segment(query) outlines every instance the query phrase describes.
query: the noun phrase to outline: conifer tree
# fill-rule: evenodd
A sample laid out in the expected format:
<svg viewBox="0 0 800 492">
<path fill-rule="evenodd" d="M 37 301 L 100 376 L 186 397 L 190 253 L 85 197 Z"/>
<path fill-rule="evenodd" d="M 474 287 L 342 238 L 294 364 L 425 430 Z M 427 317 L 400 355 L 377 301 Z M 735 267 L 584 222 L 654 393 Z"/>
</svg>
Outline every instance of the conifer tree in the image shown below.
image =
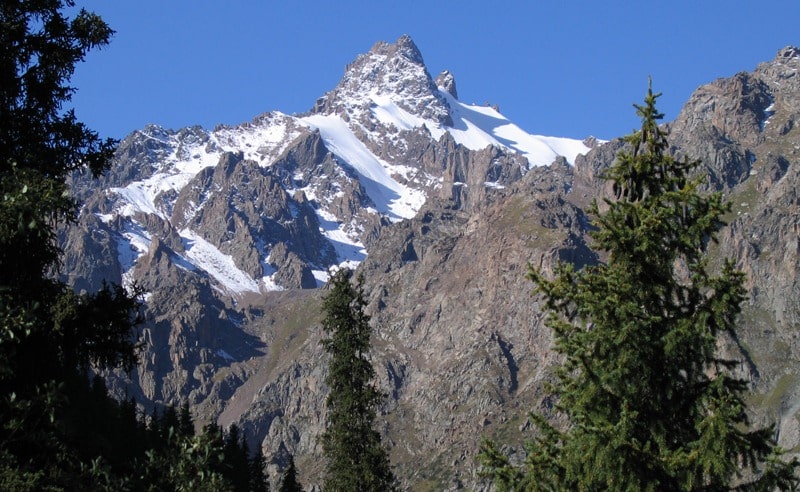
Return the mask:
<svg viewBox="0 0 800 492">
<path fill-rule="evenodd" d="M 293 456 L 289 455 L 289 465 L 283 474 L 278 492 L 303 492 L 303 489 L 297 478 L 297 471 Z"/>
<path fill-rule="evenodd" d="M 224 438 L 223 454 L 224 456 L 224 468 L 222 472 L 225 477 L 229 479 L 235 491 L 239 491 L 248 492 L 250 485 L 250 471 L 249 448 L 245 437 L 236 424 L 232 424 Z"/>
<path fill-rule="evenodd" d="M 325 381 L 330 389 L 327 399 L 328 421 L 326 430 L 322 437 L 323 450 L 327 459 L 327 468 L 323 489 L 328 492 L 349 491 L 381 491 L 392 490 L 395 486 L 395 481 L 386 451 L 375 428 L 376 409 L 384 396 L 373 384 L 375 372 L 368 358 L 371 330 L 368 317 L 364 312 L 365 303 L 360 278 L 355 285 L 351 284 L 351 271 L 342 268 L 333 274 L 329 282 L 329 291 L 324 300 L 323 309 L 324 314 L 323 328 L 330 337 L 322 341 L 324 348 L 330 354 L 329 373 Z"/>
<path fill-rule="evenodd" d="M 178 425 L 179 433 L 183 436 L 193 436 L 195 433 L 194 425 L 189 404 L 188 401 L 184 401 L 181 405 L 178 416 Z"/>
<path fill-rule="evenodd" d="M 77 204 L 70 195 L 66 182 L 68 174 L 83 169 L 96 176 L 108 167 L 116 142 L 101 138 L 77 119 L 68 105 L 73 91 L 68 82 L 76 66 L 92 49 L 106 45 L 113 31 L 99 16 L 84 10 L 70 12 L 73 0 L 41 0 L 34 2 L 0 1 L 0 205 L 0 459 L 3 463 L 2 482 L 32 483 L 34 489 L 78 489 L 90 466 L 97 470 L 98 460 L 90 464 L 79 460 L 96 436 L 79 436 L 81 420 L 71 418 L 68 402 L 85 393 L 88 385 L 88 368 L 132 367 L 136 360 L 135 326 L 137 319 L 138 300 L 119 286 L 105 286 L 97 293 L 78 294 L 53 277 L 61 254 L 56 241 L 56 228 L 75 218 Z M 106 406 L 106 415 L 114 406 Z"/>
<path fill-rule="evenodd" d="M 250 490 L 253 492 L 269 492 L 270 489 L 269 485 L 268 476 L 265 470 L 266 466 L 266 460 L 260 446 L 257 446 L 250 460 L 250 467 L 249 471 L 250 481 Z"/>
<path fill-rule="evenodd" d="M 107 44 L 113 32 L 97 14 L 74 8 L 73 0 L 0 1 L 0 490 L 233 490 L 233 481 L 217 470 L 235 470 L 225 462 L 221 429 L 214 428 L 207 434 L 195 436 L 187 405 L 179 415 L 174 407 L 168 407 L 160 417 L 154 409 L 149 428 L 137 417 L 135 401 L 119 403 L 112 399 L 99 376 L 90 384 L 89 367 L 96 371 L 119 367 L 130 370 L 137 363 L 136 324 L 140 321 L 138 296 L 119 286 L 105 285 L 96 293 L 78 294 L 56 278 L 60 254 L 55 229 L 75 219 L 78 204 L 69 193 L 67 177 L 74 172 L 87 171 L 96 177 L 108 168 L 117 142 L 101 138 L 77 119 L 68 105 L 74 90 L 68 83 L 76 65 L 92 50 Z M 250 485 L 246 449 L 235 447 L 244 462 L 242 480 Z M 254 480 L 252 490 L 263 490 L 266 484 Z M 263 478 L 263 462 L 257 478 Z"/>
<path fill-rule="evenodd" d="M 643 105 L 635 107 L 642 121 L 641 129 L 626 138 L 630 151 L 621 152 L 605 177 L 612 181 L 616 200 L 606 200 L 607 210 L 601 213 L 596 202 L 591 209 L 597 228 L 592 236 L 598 249 L 607 253 L 607 262 L 577 271 L 570 264 L 559 265 L 552 280 L 533 268 L 529 272 L 538 292 L 544 295 L 557 350 L 565 357 L 553 389 L 558 398 L 557 409 L 567 415 L 570 425 L 564 430 L 554 428 L 540 415 L 531 415 L 540 432 L 527 446 L 528 456 L 522 468 L 513 468 L 493 443 L 485 443 L 480 457 L 501 490 L 729 490 L 735 486 L 750 490 L 788 489 L 798 485 L 794 475 L 797 462 L 782 463 L 770 429 L 751 429 L 745 403 L 746 382 L 731 375 L 732 361 L 719 357 L 718 338 L 734 334 L 735 321 L 745 296 L 742 273 L 727 259 L 718 274 L 711 273 L 705 255 L 708 243 L 723 224 L 722 216 L 728 209 L 719 193 L 704 195 L 698 190 L 702 180 L 689 176 L 698 163 L 669 156 L 666 132 L 656 123 L 664 116 L 656 110 L 657 95 L 649 89 Z"/>
</svg>

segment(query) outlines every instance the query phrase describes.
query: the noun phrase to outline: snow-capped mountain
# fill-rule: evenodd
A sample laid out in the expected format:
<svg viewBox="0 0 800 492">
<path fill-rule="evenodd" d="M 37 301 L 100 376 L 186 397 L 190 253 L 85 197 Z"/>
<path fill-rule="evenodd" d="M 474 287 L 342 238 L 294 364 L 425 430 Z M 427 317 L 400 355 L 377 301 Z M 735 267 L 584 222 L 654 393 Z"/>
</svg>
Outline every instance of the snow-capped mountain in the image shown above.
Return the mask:
<svg viewBox="0 0 800 492">
<path fill-rule="evenodd" d="M 486 175 L 485 187 L 504 187 L 512 176 L 521 176 L 532 166 L 548 165 L 561 155 L 569 162 L 590 149 L 581 141 L 528 134 L 491 107 L 466 104 L 434 83 L 415 44 L 405 35 L 394 44 L 379 43 L 348 66 L 340 84 L 317 101 L 310 113 L 299 115 L 266 113 L 245 124 L 208 131 L 195 127 L 173 132 L 153 125 L 130 134 L 121 145 L 117 160 L 130 174 L 106 182 L 104 201 L 92 200 L 82 213 L 95 213 L 115 239 L 120 273 L 124 280 L 134 280 L 137 263 L 153 248 L 153 237 L 166 227 L 175 239 L 168 256 L 176 266 L 207 276 L 220 292 L 229 295 L 298 287 L 314 287 L 327 280 L 327 270 L 334 265 L 354 265 L 365 259 L 365 246 L 383 224 L 413 217 L 428 198 L 453 185 L 463 186 L 464 175 L 448 184 L 446 168 L 424 165 L 420 159 L 426 150 L 446 154 L 448 145 L 465 155 L 491 147 L 504 154 L 521 156 L 518 172 Z M 215 169 L 225 164 L 247 168 L 248 182 L 234 184 Z M 299 162 L 293 155 L 316 138 L 319 152 L 312 161 Z M 268 202 L 252 180 L 260 181 L 274 196 Z M 281 242 L 292 255 L 291 262 L 273 250 Z M 322 252 L 295 247 L 308 241 L 322 245 Z M 223 225 L 218 214 L 228 215 Z M 223 213 L 224 201 L 232 208 Z M 294 274 L 286 274 L 289 262 Z M 148 223 L 158 224 L 156 231 Z"/>
<path fill-rule="evenodd" d="M 599 261 L 588 236 L 587 205 L 611 192 L 601 177 L 625 143 L 619 139 L 596 144 L 527 134 L 492 108 L 459 101 L 454 77 L 447 71 L 432 79 L 411 39 L 404 37 L 394 44 L 379 43 L 347 67 L 342 82 L 301 115 L 263 114 L 247 124 L 210 130 L 194 127 L 174 131 L 148 125 L 122 141 L 113 168 L 97 182 L 76 176 L 71 188 L 83 204 L 77 225 L 62 232 L 64 276 L 77 289 L 93 290 L 103 281 L 134 281 L 147 291 L 139 366 L 132 372 L 107 375 L 112 390 L 119 396 L 134 396 L 148 411 L 162 404 L 190 402 L 198 422 L 237 423 L 251 442 L 260 444 L 276 478 L 292 453 L 307 490 L 318 484 L 322 472 L 319 437 L 325 426 L 325 356 L 320 344 L 321 283 L 329 266 L 358 263 L 375 335 L 371 355 L 385 399 L 379 425 L 404 490 L 491 490 L 474 460 L 481 437 L 497 437 L 521 461 L 530 409 L 548 410 L 553 402 L 545 388 L 558 362 L 539 298 L 532 297 L 525 271 L 530 264 L 546 271 L 565 261 L 579 266 Z M 726 357 L 742 362 L 735 369 L 753 384 L 754 422 L 776 423 L 776 438 L 785 449 L 797 451 L 800 440 L 800 348 L 798 344 L 800 275 L 800 123 L 800 49 L 789 47 L 755 70 L 699 87 L 676 121 L 667 124 L 672 152 L 702 161 L 707 187 L 723 192 L 733 207 L 708 259 L 711 266 L 731 257 L 747 275 L 747 295 L 736 340 L 719 340 Z"/>
</svg>

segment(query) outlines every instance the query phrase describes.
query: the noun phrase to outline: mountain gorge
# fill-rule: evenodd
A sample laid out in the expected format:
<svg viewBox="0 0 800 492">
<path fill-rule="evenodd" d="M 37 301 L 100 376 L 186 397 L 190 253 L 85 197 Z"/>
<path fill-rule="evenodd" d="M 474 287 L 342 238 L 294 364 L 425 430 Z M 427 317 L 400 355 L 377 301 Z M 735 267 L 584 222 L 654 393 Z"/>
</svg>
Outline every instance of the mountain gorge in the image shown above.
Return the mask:
<svg viewBox="0 0 800 492">
<path fill-rule="evenodd" d="M 373 361 L 387 397 L 379 421 L 402 487 L 415 490 L 481 489 L 489 486 L 479 475 L 475 456 L 481 436 L 500 437 L 518 457 L 530 409 L 548 409 L 551 403 L 543 387 L 558 362 L 538 299 L 532 297 L 527 264 L 547 269 L 564 260 L 581 265 L 600 261 L 587 235 L 591 225 L 586 206 L 610 192 L 600 177 L 624 142 L 570 139 L 529 135 L 492 108 L 459 102 L 454 76 L 446 71 L 433 79 L 412 39 L 404 35 L 394 44 L 378 43 L 348 66 L 340 83 L 300 116 L 269 112 L 239 126 L 169 130 L 153 125 L 131 133 L 118 147 L 114 167 L 98 181 L 76 175 L 70 186 L 83 205 L 77 223 L 61 232 L 64 278 L 78 290 L 95 291 L 104 280 L 143 288 L 147 321 L 141 328 L 142 351 L 139 366 L 131 373 L 107 374 L 110 387 L 118 396 L 133 395 L 146 407 L 189 401 L 201 422 L 237 423 L 267 454 L 273 478 L 294 454 L 302 483 L 319 484 L 321 448 L 317 440 L 325 426 L 326 358 L 321 347 L 320 306 L 329 269 L 340 265 L 360 268 L 374 328 Z M 756 423 L 778 422 L 780 445 L 792 450 L 800 444 L 800 375 L 797 364 L 799 224 L 798 118 L 800 114 L 800 50 L 785 47 L 770 63 L 698 88 L 676 120 L 667 124 L 674 153 L 701 160 L 708 189 L 723 191 L 733 207 L 728 222 L 712 249 L 712 263 L 731 256 L 748 275 L 748 297 L 737 340 L 722 341 L 721 348 L 741 361 L 740 372 L 752 382 Z"/>
</svg>

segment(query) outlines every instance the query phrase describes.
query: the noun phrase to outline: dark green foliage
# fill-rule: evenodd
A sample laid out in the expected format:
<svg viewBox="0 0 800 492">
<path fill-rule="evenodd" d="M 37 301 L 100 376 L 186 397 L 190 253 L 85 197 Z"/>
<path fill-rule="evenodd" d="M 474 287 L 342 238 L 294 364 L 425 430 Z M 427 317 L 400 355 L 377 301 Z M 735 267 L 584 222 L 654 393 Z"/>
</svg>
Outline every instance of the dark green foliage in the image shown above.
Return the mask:
<svg viewBox="0 0 800 492">
<path fill-rule="evenodd" d="M 240 432 L 239 428 L 236 424 L 232 424 L 228 430 L 228 432 L 224 439 L 223 451 L 225 460 L 225 468 L 222 472 L 223 476 L 229 477 L 235 491 L 245 492 L 249 490 L 250 482 L 249 478 L 250 468 L 249 449 L 245 437 Z"/>
<path fill-rule="evenodd" d="M 163 439 L 172 434 L 178 433 L 180 428 L 177 411 L 174 406 L 167 406 L 164 410 L 155 426 L 158 430 Z"/>
<path fill-rule="evenodd" d="M 268 489 L 263 469 L 264 461 L 260 453 L 248 460 L 242 437 L 232 438 L 215 425 L 207 426 L 199 436 L 183 432 L 176 425 L 177 410 L 172 406 L 151 415 L 149 425 L 137 414 L 134 400 L 118 402 L 108 396 L 101 378 L 95 378 L 90 386 L 82 379 L 69 382 L 81 386 L 67 391 L 72 401 L 60 422 L 65 433 L 37 432 L 32 437 L 45 441 L 36 445 L 34 458 L 38 457 L 46 443 L 53 461 L 45 464 L 37 463 L 35 467 L 23 467 L 18 448 L 14 454 L 0 449 L 0 490 L 98 490 L 121 491 L 263 491 Z M 230 456 L 226 449 L 226 444 L 235 440 L 239 442 Z M 244 467 L 235 465 L 244 456 Z"/>
<path fill-rule="evenodd" d="M 181 411 L 170 405 L 160 412 L 154 411 L 147 426 L 135 415 L 131 421 L 128 402 L 118 403 L 108 398 L 111 406 L 117 405 L 112 413 L 121 416 L 109 426 L 102 423 L 104 416 L 100 415 L 103 434 L 107 447 L 102 454 L 103 459 L 97 463 L 97 469 L 113 490 L 192 491 L 197 490 L 243 492 L 263 492 L 268 490 L 263 455 L 259 452 L 250 457 L 245 439 L 235 425 L 226 433 L 216 424 L 208 424 L 199 435 L 195 435 L 194 427 L 181 426 L 181 419 L 188 419 L 191 423 L 191 414 L 181 417 L 188 412 L 188 405 L 184 404 Z M 125 439 L 115 438 L 124 434 Z"/>
<path fill-rule="evenodd" d="M 297 472 L 293 456 L 290 455 L 289 460 L 289 465 L 283 474 L 278 492 L 303 492 L 303 489 L 297 479 Z"/>
<path fill-rule="evenodd" d="M 601 214 L 596 203 L 592 209 L 597 229 L 593 236 L 597 248 L 608 253 L 606 263 L 575 271 L 571 265 L 559 265 L 553 281 L 532 268 L 529 275 L 545 298 L 557 350 L 566 358 L 553 389 L 558 398 L 557 408 L 569 418 L 570 426 L 562 431 L 551 427 L 541 414 L 531 416 L 541 432 L 527 447 L 528 456 L 522 469 L 515 467 L 489 442 L 482 449 L 482 460 L 500 490 L 728 490 L 739 485 L 749 490 L 789 489 L 798 485 L 793 473 L 797 463 L 782 464 L 770 429 L 750 429 L 743 397 L 748 385 L 729 372 L 735 362 L 719 358 L 718 339 L 725 334 L 735 338 L 734 323 L 744 297 L 743 276 L 728 260 L 717 276 L 708 271 L 705 258 L 706 247 L 722 224 L 721 216 L 728 210 L 720 194 L 700 195 L 698 181 L 688 176 L 698 163 L 670 157 L 665 133 L 656 123 L 662 116 L 654 107 L 658 96 L 649 90 L 643 106 L 636 106 L 643 128 L 626 139 L 633 151 L 621 153 L 608 172 L 617 200 L 606 200 L 607 210 Z"/>
<path fill-rule="evenodd" d="M 63 107 L 70 99 L 74 90 L 67 85 L 76 63 L 82 61 L 89 50 L 106 44 L 113 31 L 97 16 L 82 10 L 73 20 L 66 18 L 61 9 L 74 3 L 60 0 L 41 0 L 36 2 L 11 1 L 0 4 L 0 134 L 0 267 L 0 287 L 14 290 L 13 301 L 19 302 L 39 294 L 38 288 L 46 287 L 44 275 L 57 261 L 59 251 L 55 244 L 54 223 L 74 217 L 75 204 L 67 192 L 65 181 L 67 174 L 77 169 L 88 168 L 96 175 L 108 167 L 116 143 L 111 139 L 103 141 Z"/>
<path fill-rule="evenodd" d="M 326 383 L 330 387 L 327 400 L 328 424 L 322 439 L 324 453 L 327 459 L 327 471 L 323 487 L 327 491 L 385 491 L 395 488 L 395 480 L 390 467 L 387 453 L 381 444 L 380 435 L 374 428 L 377 407 L 384 396 L 373 384 L 375 372 L 368 358 L 371 330 L 368 317 L 364 312 L 365 303 L 360 278 L 355 286 L 351 284 L 351 271 L 341 268 L 333 274 L 329 282 L 329 291 L 324 300 L 323 309 L 324 313 L 323 328 L 330 338 L 323 340 L 324 349 L 331 355 Z"/>
<path fill-rule="evenodd" d="M 256 449 L 252 455 L 249 466 L 250 488 L 251 492 L 269 492 L 269 486 L 268 477 L 265 470 L 266 468 L 266 460 L 260 446 L 257 446 Z"/>
<path fill-rule="evenodd" d="M 158 438 L 158 442 L 151 442 L 151 448 L 146 451 L 141 464 L 137 463 L 142 473 L 131 478 L 131 486 L 126 487 L 127 490 L 172 491 L 234 491 L 233 487 L 219 471 L 223 466 L 224 460 L 223 443 L 224 437 L 218 426 L 207 426 L 199 436 L 181 436 L 174 427 L 167 428 L 164 422 L 158 418 L 150 423 L 149 439 Z M 166 429 L 167 432 L 154 434 L 152 429 Z"/>
<path fill-rule="evenodd" d="M 114 286 L 104 286 L 98 293 L 78 295 L 52 277 L 57 268 L 60 251 L 56 243 L 56 227 L 74 218 L 76 206 L 66 187 L 66 176 L 77 169 L 89 169 L 95 176 L 107 167 L 116 142 L 101 139 L 76 119 L 66 107 L 73 91 L 67 84 L 75 66 L 89 50 L 106 44 L 112 32 L 98 16 L 82 11 L 70 20 L 62 11 L 73 2 L 42 0 L 34 2 L 0 2 L 0 423 L 0 449 L 4 458 L 4 482 L 36 485 L 32 488 L 75 488 L 99 474 L 102 467 L 94 458 L 110 449 L 104 426 L 114 424 L 116 408 L 98 385 L 87 386 L 87 368 L 131 367 L 137 361 L 134 326 L 138 320 L 136 295 Z M 87 418 L 76 413 L 88 401 L 97 406 L 85 409 Z M 97 426 L 89 425 L 89 418 L 94 416 Z"/>
<path fill-rule="evenodd" d="M 190 410 L 189 403 L 185 401 L 181 406 L 179 411 L 178 420 L 178 430 L 181 435 L 186 436 L 193 436 L 195 432 L 193 421 Z"/>
<path fill-rule="evenodd" d="M 113 32 L 97 15 L 82 10 L 72 19 L 66 18 L 62 11 L 65 6 L 73 6 L 75 2 L 59 0 L 39 0 L 34 2 L 6 1 L 0 7 L 0 47 L 0 172 L 6 175 L 15 164 L 18 169 L 33 171 L 46 180 L 60 181 L 71 170 L 87 167 L 96 175 L 106 169 L 115 145 L 113 140 L 101 140 L 98 135 L 76 119 L 73 112 L 62 107 L 71 99 L 74 89 L 67 85 L 77 63 L 82 62 L 89 50 L 106 45 Z"/>
<path fill-rule="evenodd" d="M 106 45 L 113 31 L 97 16 L 82 10 L 69 20 L 63 12 L 75 4 L 68 0 L 8 1 L 0 2 L 0 490 L 188 490 L 264 490 L 263 457 L 251 467 L 242 437 L 235 436 L 235 458 L 228 464 L 222 432 L 195 436 L 188 407 L 167 409 L 160 415 L 155 411 L 149 427 L 138 417 L 134 400 L 118 402 L 110 398 L 101 378 L 89 379 L 89 372 L 121 367 L 130 370 L 137 362 L 136 325 L 139 321 L 136 288 L 132 294 L 118 286 L 104 285 L 97 293 L 77 294 L 56 279 L 60 251 L 56 242 L 56 228 L 74 219 L 77 206 L 66 185 L 67 174 L 86 169 L 96 176 L 108 167 L 116 142 L 102 139 L 80 122 L 66 106 L 74 90 L 67 85 L 76 65 L 91 49 Z"/>
</svg>

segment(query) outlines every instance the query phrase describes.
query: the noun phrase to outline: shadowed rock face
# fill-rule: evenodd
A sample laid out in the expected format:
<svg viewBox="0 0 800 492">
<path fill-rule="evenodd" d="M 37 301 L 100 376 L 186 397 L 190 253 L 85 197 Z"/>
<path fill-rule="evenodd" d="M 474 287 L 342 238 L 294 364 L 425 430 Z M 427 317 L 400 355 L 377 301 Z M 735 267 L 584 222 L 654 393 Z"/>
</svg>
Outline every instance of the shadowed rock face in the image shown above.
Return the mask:
<svg viewBox="0 0 800 492">
<path fill-rule="evenodd" d="M 360 266 L 375 331 L 372 356 L 386 400 L 381 410 L 381 428 L 403 487 L 420 490 L 485 489 L 474 458 L 481 436 L 499 437 L 520 460 L 529 410 L 546 411 L 553 405 L 543 388 L 557 362 L 541 308 L 526 277 L 528 264 L 548 270 L 561 260 L 583 265 L 599 261 L 587 236 L 591 220 L 584 211 L 590 202 L 610 195 L 601 175 L 624 145 L 621 139 L 599 144 L 569 167 L 563 160 L 528 171 L 523 158 L 502 148 L 469 151 L 446 134 L 437 141 L 424 129 L 386 133 L 393 138 L 366 140 L 365 145 L 386 161 L 413 166 L 428 177 L 427 201 L 414 218 L 393 222 L 371 210 L 374 205 L 354 171 L 331 153 L 318 132 L 286 126 L 285 141 L 262 143 L 239 153 L 219 151 L 213 164 L 196 173 L 177 191 L 160 193 L 149 212 L 115 213 L 120 188 L 158 174 L 173 155 L 217 152 L 227 129 L 166 131 L 152 126 L 131 135 L 120 147 L 114 172 L 96 184 L 77 179 L 74 187 L 86 204 L 75 227 L 62 231 L 65 275 L 77 289 L 92 290 L 104 278 L 114 281 L 136 280 L 148 291 L 141 364 L 133 374 L 109 374 L 113 391 L 135 395 L 145 406 L 189 400 L 200 422 L 236 423 L 266 452 L 275 478 L 293 453 L 304 485 L 318 484 L 322 465 L 318 438 L 325 426 L 326 358 L 320 344 L 319 310 L 325 289 L 315 289 L 314 272 L 337 262 L 337 254 L 348 246 L 320 233 L 328 220 L 350 225 L 368 250 Z M 753 382 L 754 423 L 777 422 L 779 444 L 790 450 L 800 443 L 800 367 L 798 281 L 800 258 L 800 130 L 794 125 L 800 113 L 800 51 L 789 47 L 755 70 L 699 87 L 676 120 L 668 124 L 673 153 L 701 161 L 708 188 L 723 191 L 733 207 L 726 226 L 709 250 L 712 266 L 731 256 L 747 274 L 749 298 L 739 322 L 739 339 L 721 342 L 721 350 L 741 361 L 738 371 Z M 343 93 L 406 71 L 413 75 L 397 89 L 413 95 L 433 84 L 411 39 L 403 38 L 395 45 L 380 43 L 349 66 L 341 84 L 318 103 L 313 111 L 341 111 L 359 119 L 367 114 L 336 105 Z M 192 262 L 201 238 L 251 279 L 270 274 L 284 291 L 227 291 L 215 275 Z M 446 107 L 432 94 L 426 109 L 446 119 Z M 288 119 L 278 114 L 259 117 L 271 121 Z M 376 80 L 360 80 L 374 68 Z M 198 240 L 187 242 L 187 227 Z"/>
</svg>

